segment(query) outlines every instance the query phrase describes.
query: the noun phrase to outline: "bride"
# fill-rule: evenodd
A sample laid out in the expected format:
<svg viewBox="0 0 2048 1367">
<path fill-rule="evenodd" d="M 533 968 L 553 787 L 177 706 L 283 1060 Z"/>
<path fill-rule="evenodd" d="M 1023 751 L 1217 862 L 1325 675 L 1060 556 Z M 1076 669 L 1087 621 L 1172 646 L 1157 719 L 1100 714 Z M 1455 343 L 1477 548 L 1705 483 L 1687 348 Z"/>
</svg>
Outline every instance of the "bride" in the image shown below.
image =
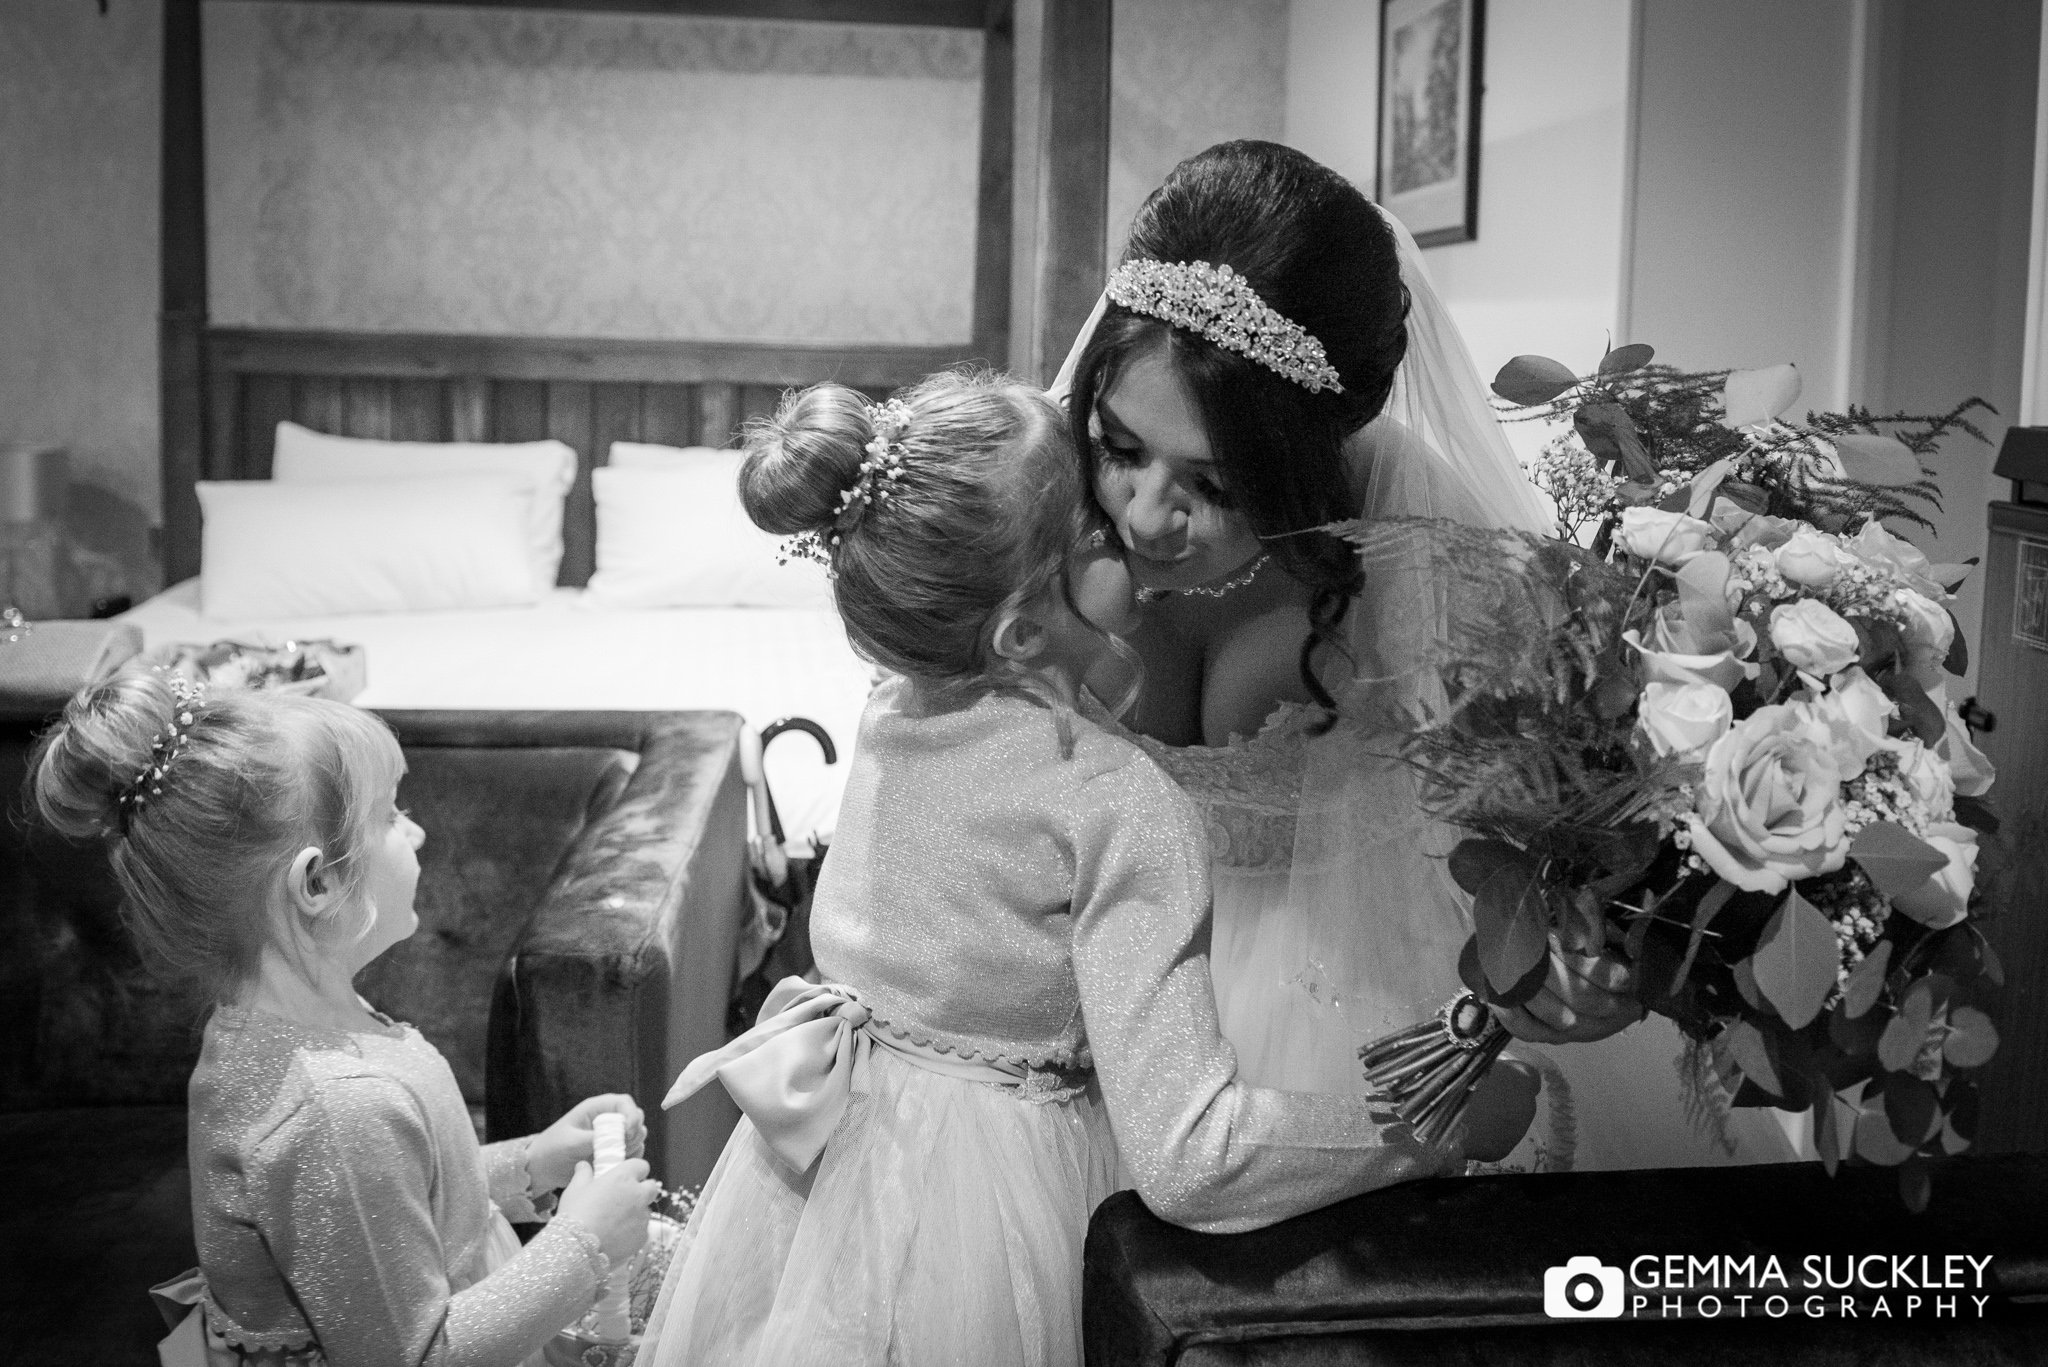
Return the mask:
<svg viewBox="0 0 2048 1367">
<path fill-rule="evenodd" d="M 1221 1023 L 1250 1082 L 1302 1091 L 1360 1091 L 1359 1045 L 1425 1016 L 1458 990 L 1455 960 L 1471 926 L 1464 900 L 1444 870 L 1451 835 L 1419 814 L 1410 775 L 1393 757 L 1400 715 L 1428 698 L 1439 591 L 1414 532 L 1381 537 L 1364 553 L 1313 528 L 1354 518 L 1425 517 L 1547 533 L 1552 520 L 1516 465 L 1410 235 L 1338 174 L 1283 145 L 1234 141 L 1184 160 L 1136 215 L 1125 256 L 1054 386 L 1084 447 L 1096 496 L 1120 535 L 1144 611 L 1132 644 L 1143 671 L 1125 725 L 1206 811 L 1216 913 L 1212 965 Z M 1532 1171 L 1792 1160 L 1798 1151 L 1771 1111 L 1732 1110 L 1671 1026 L 1626 1002 L 1627 967 L 1612 959 L 1577 960 L 1554 950 L 1546 989 L 1505 1021 L 1546 1081 L 1543 1117 L 1508 1166 Z M 1098 680 L 1100 698 L 1128 692 L 1126 677 Z"/>
</svg>

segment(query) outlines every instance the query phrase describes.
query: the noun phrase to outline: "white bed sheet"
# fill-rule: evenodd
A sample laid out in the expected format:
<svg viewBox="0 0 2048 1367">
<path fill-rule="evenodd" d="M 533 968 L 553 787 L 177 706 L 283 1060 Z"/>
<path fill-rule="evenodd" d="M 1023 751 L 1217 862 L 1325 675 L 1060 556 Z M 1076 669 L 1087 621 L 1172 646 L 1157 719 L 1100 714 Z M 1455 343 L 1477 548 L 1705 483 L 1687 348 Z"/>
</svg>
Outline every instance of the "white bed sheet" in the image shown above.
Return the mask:
<svg viewBox="0 0 2048 1367">
<path fill-rule="evenodd" d="M 206 617 L 199 612 L 198 579 L 177 584 L 121 616 L 143 629 L 146 647 L 227 639 L 267 644 L 324 637 L 365 647 L 368 681 L 356 703 L 377 708 L 664 710 L 718 709 L 738 712 L 757 729 L 785 716 L 807 716 L 827 729 L 839 749 L 839 764 L 827 767 L 810 738 L 795 734 L 776 741 L 767 753 L 767 775 L 786 833 L 792 837 L 831 832 L 873 670 L 851 651 L 836 613 L 828 610 L 740 608 L 612 609 L 588 605 L 579 590 L 559 589 L 535 607 L 250 621 Z"/>
</svg>

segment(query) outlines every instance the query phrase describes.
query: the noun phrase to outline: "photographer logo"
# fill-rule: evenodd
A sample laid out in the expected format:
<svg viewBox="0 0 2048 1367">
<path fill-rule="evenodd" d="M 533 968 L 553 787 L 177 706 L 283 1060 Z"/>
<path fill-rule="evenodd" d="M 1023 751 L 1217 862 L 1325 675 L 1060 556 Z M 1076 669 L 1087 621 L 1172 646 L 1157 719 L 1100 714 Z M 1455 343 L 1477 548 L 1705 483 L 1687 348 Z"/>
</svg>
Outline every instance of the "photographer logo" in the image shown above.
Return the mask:
<svg viewBox="0 0 2048 1367">
<path fill-rule="evenodd" d="M 1590 1255 L 1569 1258 L 1563 1265 L 1550 1267 L 1544 1273 L 1544 1312 L 1548 1317 L 1560 1319 L 1613 1319 L 1623 1316 L 1625 1299 L 1623 1270 L 1606 1265 Z"/>
</svg>

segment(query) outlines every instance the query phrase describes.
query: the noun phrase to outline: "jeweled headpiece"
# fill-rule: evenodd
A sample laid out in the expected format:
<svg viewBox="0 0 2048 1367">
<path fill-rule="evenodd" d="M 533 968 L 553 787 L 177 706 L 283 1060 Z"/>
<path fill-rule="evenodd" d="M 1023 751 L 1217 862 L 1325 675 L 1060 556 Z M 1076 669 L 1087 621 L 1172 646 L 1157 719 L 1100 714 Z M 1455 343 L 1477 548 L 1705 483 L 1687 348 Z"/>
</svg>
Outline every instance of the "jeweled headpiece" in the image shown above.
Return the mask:
<svg viewBox="0 0 2048 1367">
<path fill-rule="evenodd" d="M 857 524 L 858 515 L 892 497 L 892 485 L 902 475 L 903 453 L 899 439 L 913 418 L 908 404 L 896 398 L 882 404 L 866 404 L 864 411 L 874 432 L 865 447 L 867 458 L 860 464 L 854 484 L 842 491 L 830 532 L 807 531 L 786 539 L 777 563 L 785 563 L 792 558 L 810 559 L 827 566 L 829 578 L 833 575 L 830 549 L 841 542 L 840 528 Z M 850 513 L 855 515 L 853 523 L 848 521 Z"/>
<path fill-rule="evenodd" d="M 173 710 L 163 729 L 153 737 L 150 762 L 117 796 L 117 805 L 124 821 L 130 821 L 145 807 L 151 797 L 161 795 L 163 783 L 172 763 L 187 743 L 197 712 L 204 702 L 203 686 L 174 671 L 163 669 L 174 698 Z"/>
<path fill-rule="evenodd" d="M 1267 305 L 1248 281 L 1229 266 L 1198 261 L 1174 263 L 1135 259 L 1118 266 L 1107 281 L 1107 297 L 1121 306 L 1196 333 L 1312 391 L 1344 392 L 1340 379 L 1317 338 Z"/>
</svg>

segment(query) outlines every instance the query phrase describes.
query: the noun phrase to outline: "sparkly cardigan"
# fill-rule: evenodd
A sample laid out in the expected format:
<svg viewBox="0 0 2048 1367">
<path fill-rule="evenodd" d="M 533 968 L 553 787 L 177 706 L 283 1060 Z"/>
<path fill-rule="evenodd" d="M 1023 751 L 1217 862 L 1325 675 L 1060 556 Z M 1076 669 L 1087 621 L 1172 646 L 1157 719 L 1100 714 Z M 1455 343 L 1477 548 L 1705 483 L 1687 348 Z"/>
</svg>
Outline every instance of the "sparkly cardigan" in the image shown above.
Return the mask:
<svg viewBox="0 0 2048 1367">
<path fill-rule="evenodd" d="M 835 836 L 814 903 L 810 933 L 822 977 L 857 989 L 881 1028 L 946 1050 L 1055 1071 L 1094 1066 L 1127 1177 L 1162 1218 L 1210 1232 L 1253 1229 L 1363 1191 L 1457 1167 L 1456 1151 L 1421 1147 L 1403 1127 L 1383 1125 L 1362 1097 L 1272 1091 L 1237 1082 L 1235 1053 L 1219 1032 L 1209 972 L 1208 844 L 1199 812 L 1141 749 L 1076 716 L 1072 754 L 1062 757 L 1053 714 L 1035 700 L 1001 693 L 950 706 L 895 678 L 878 688 L 864 717 Z"/>
<path fill-rule="evenodd" d="M 592 1233 L 568 1222 L 552 1224 L 522 1249 L 505 1218 L 537 1219 L 527 1195 L 526 1139 L 480 1147 L 456 1082 L 443 1057 L 408 1025 L 356 1032 L 315 1030 L 256 1011 L 221 1008 L 210 1018 L 189 1090 L 194 1223 L 211 1329 L 231 1345 L 345 1367 L 514 1367 L 592 1305 L 609 1264 Z"/>
</svg>

